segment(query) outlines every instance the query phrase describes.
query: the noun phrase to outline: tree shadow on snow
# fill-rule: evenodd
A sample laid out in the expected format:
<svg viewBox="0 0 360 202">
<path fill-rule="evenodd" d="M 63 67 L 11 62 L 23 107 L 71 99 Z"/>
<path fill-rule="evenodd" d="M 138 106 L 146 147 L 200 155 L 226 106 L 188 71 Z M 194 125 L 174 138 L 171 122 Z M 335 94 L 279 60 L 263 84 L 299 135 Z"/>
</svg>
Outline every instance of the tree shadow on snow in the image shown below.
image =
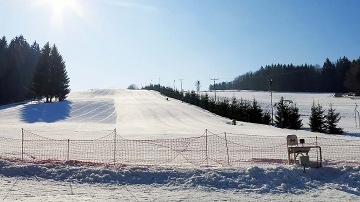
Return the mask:
<svg viewBox="0 0 360 202">
<path fill-rule="evenodd" d="M 69 101 L 64 101 L 60 102 L 46 103 L 32 104 L 26 105 L 22 108 L 21 113 L 21 117 L 24 122 L 31 123 L 40 122 L 51 123 L 59 121 L 68 118 L 71 110 L 71 102 Z"/>
</svg>

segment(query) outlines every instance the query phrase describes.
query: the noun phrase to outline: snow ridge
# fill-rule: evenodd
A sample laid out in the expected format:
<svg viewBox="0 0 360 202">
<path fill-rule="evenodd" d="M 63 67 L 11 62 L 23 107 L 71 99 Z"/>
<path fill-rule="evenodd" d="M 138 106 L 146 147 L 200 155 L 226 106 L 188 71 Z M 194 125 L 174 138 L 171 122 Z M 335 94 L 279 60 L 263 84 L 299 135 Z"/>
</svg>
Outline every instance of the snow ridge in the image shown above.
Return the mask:
<svg viewBox="0 0 360 202">
<path fill-rule="evenodd" d="M 265 167 L 252 166 L 233 168 L 194 168 L 150 167 L 121 167 L 99 166 L 85 166 L 65 164 L 27 164 L 5 161 L 0 161 L 0 176 L 9 177 L 18 177 L 26 179 L 34 177 L 64 182 L 86 183 L 93 184 L 97 183 L 119 185 L 140 185 L 163 186 L 179 186 L 185 189 L 202 187 L 208 189 L 218 189 L 239 191 L 249 193 L 265 194 L 269 193 L 274 194 L 281 194 L 285 193 L 298 194 L 303 194 L 312 189 L 326 188 L 330 187 L 360 195 L 360 166 L 347 166 L 315 168 L 310 168 L 304 173 L 301 167 L 297 166 L 287 166 Z"/>
</svg>

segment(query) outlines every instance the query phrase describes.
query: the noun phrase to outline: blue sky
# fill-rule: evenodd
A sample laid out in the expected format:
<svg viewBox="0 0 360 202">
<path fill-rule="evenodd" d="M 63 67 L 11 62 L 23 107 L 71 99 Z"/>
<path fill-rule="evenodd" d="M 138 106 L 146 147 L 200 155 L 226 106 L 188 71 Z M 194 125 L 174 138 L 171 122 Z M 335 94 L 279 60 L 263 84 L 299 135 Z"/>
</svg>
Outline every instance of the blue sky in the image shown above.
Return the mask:
<svg viewBox="0 0 360 202">
<path fill-rule="evenodd" d="M 119 0 L 0 0 L 0 34 L 10 40 L 16 36 L 23 35 L 31 45 L 35 40 L 42 46 L 47 42 L 57 45 L 66 62 L 67 70 L 71 81 L 70 86 L 73 91 L 79 91 L 95 88 L 125 88 L 134 83 L 140 87 L 152 83 L 173 87 L 180 89 L 179 79 L 183 79 L 183 88 L 187 90 L 195 89 L 195 80 L 201 80 L 202 90 L 207 90 L 212 78 L 219 78 L 218 82 L 232 81 L 235 77 L 250 71 L 255 71 L 261 67 L 275 63 L 290 64 L 317 64 L 322 65 L 326 58 L 335 61 L 343 56 L 353 59 L 360 58 L 360 0 L 326 0 L 322 1 L 298 0 L 150 0 L 143 1 Z"/>
</svg>

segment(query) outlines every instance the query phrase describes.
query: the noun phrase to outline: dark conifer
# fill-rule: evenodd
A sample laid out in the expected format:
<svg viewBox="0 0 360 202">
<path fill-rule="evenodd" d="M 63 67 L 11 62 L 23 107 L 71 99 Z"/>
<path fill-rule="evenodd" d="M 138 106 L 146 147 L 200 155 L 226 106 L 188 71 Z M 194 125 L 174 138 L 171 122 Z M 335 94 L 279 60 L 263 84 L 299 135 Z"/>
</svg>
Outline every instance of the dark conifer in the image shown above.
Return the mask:
<svg viewBox="0 0 360 202">
<path fill-rule="evenodd" d="M 264 124 L 269 125 L 271 121 L 271 116 L 269 111 L 265 111 L 267 112 L 263 112 L 262 115 L 262 124 Z"/>
<path fill-rule="evenodd" d="M 302 121 L 300 118 L 299 110 L 296 105 L 292 104 L 292 101 L 281 98 L 279 102 L 275 104 L 276 108 L 275 123 L 278 127 L 283 128 L 296 129 L 300 129 L 302 126 Z"/>
<path fill-rule="evenodd" d="M 50 63 L 50 55 L 51 49 L 48 41 L 44 46 L 41 51 L 41 55 L 40 55 L 36 70 L 35 71 L 33 81 L 32 90 L 38 99 L 41 99 L 43 96 L 46 97 L 46 102 L 50 102 L 50 97 L 49 93 L 50 89 L 50 72 L 51 68 Z"/>
<path fill-rule="evenodd" d="M 262 110 L 258 103 L 254 98 L 249 108 L 248 112 L 249 122 L 254 123 L 261 123 L 262 121 Z"/>
<path fill-rule="evenodd" d="M 6 84 L 6 74 L 8 70 L 9 66 L 8 67 L 7 52 L 8 46 L 7 41 L 5 36 L 0 39 L 0 104 L 4 104 L 7 103 L 7 95 L 6 97 L 7 88 L 5 88 Z"/>
<path fill-rule="evenodd" d="M 10 41 L 7 53 L 9 67 L 6 76 L 6 83 L 8 89 L 6 94 L 10 98 L 9 102 L 16 102 L 24 100 L 27 92 L 27 90 L 23 87 L 27 87 L 27 81 L 31 72 L 31 68 L 27 61 L 29 57 L 30 50 L 30 46 L 27 42 L 23 36 L 19 36 Z"/>
<path fill-rule="evenodd" d="M 318 132 L 322 133 L 326 132 L 326 127 L 325 122 L 326 124 L 324 112 L 326 110 L 323 110 L 321 105 L 319 104 L 315 105 L 315 102 L 313 102 L 313 104 L 311 108 L 311 113 L 309 121 L 309 125 L 311 129 L 312 132 Z"/>
<path fill-rule="evenodd" d="M 282 97 L 281 100 L 279 102 L 275 103 L 276 110 L 275 119 L 275 123 L 277 127 L 282 128 L 287 128 L 288 124 L 288 119 L 290 111 L 290 108 L 288 102 L 284 102 Z"/>
<path fill-rule="evenodd" d="M 237 118 L 238 116 L 237 120 L 247 122 L 249 121 L 249 117 L 248 117 L 250 105 L 249 101 L 242 99 L 241 99 L 238 105 L 238 111 Z"/>
<path fill-rule="evenodd" d="M 288 118 L 289 126 L 286 128 L 292 129 L 296 129 L 296 130 L 301 128 L 302 126 L 302 119 L 300 119 L 300 116 L 298 106 L 297 108 L 296 104 L 291 104 L 293 105 L 290 105 L 289 117 Z"/>
<path fill-rule="evenodd" d="M 66 67 L 62 57 L 59 53 L 55 45 L 51 49 L 49 43 L 46 43 L 42 49 L 37 68 L 34 75 L 32 91 L 36 94 L 38 98 L 45 97 L 47 102 L 51 102 L 53 98 L 57 98 L 60 101 L 66 99 L 67 95 L 70 91 L 69 86 L 69 79 L 67 75 Z"/>
<path fill-rule="evenodd" d="M 64 62 L 62 57 L 58 51 L 55 45 L 53 45 L 50 56 L 51 72 L 50 77 L 51 83 L 51 87 L 52 87 L 50 91 L 51 98 L 56 97 L 59 101 L 63 101 L 67 96 L 70 93 L 69 84 L 70 81 L 67 74 L 65 62 Z"/>
<path fill-rule="evenodd" d="M 228 117 L 231 119 L 237 119 L 238 107 L 238 102 L 236 98 L 237 97 L 232 97 L 230 103 L 229 102 Z"/>
<path fill-rule="evenodd" d="M 336 113 L 334 108 L 333 108 L 331 104 L 330 107 L 328 110 L 328 114 L 326 116 L 326 123 L 327 133 L 330 134 L 342 134 L 343 132 L 342 128 L 337 127 L 337 125 L 341 118 L 339 113 Z"/>
<path fill-rule="evenodd" d="M 209 108 L 209 97 L 207 93 L 204 94 L 206 95 L 201 95 L 200 98 L 200 107 L 206 110 L 210 109 Z"/>
<path fill-rule="evenodd" d="M 358 59 L 353 61 L 349 70 L 346 74 L 344 84 L 347 89 L 352 91 L 356 93 L 358 95 L 360 95 L 360 58 Z"/>
</svg>

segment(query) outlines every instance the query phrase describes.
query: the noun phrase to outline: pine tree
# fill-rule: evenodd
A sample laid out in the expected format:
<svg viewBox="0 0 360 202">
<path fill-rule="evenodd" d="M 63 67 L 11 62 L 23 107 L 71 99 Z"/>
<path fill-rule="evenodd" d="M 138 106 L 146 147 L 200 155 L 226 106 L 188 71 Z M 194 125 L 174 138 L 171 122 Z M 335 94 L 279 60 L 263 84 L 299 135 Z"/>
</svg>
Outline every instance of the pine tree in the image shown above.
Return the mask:
<svg viewBox="0 0 360 202">
<path fill-rule="evenodd" d="M 335 85 L 336 77 L 336 71 L 335 64 L 334 64 L 327 58 L 323 65 L 323 67 L 321 71 L 322 77 L 322 90 L 325 92 L 334 92 L 336 87 Z"/>
<path fill-rule="evenodd" d="M 46 97 L 46 102 L 51 102 L 53 98 L 57 98 L 60 101 L 64 100 L 70 91 L 69 86 L 69 79 L 67 75 L 66 67 L 62 57 L 59 53 L 55 45 L 51 49 L 49 43 L 46 43 L 42 49 L 38 64 L 34 74 L 32 91 L 36 94 L 38 98 Z"/>
<path fill-rule="evenodd" d="M 311 115 L 309 121 L 309 125 L 311 129 L 312 132 L 318 132 L 322 133 L 326 132 L 326 127 L 325 122 L 326 124 L 324 112 L 326 110 L 323 110 L 321 105 L 319 104 L 315 105 L 315 102 L 314 101 L 313 104 L 311 108 Z"/>
<path fill-rule="evenodd" d="M 209 108 L 209 97 L 207 93 L 205 95 L 201 95 L 200 98 L 200 107 L 206 110 L 210 109 Z"/>
<path fill-rule="evenodd" d="M 230 119 L 235 119 L 237 118 L 238 106 L 238 102 L 235 96 L 234 95 L 231 99 L 231 100 L 228 107 L 229 107 L 228 111 L 228 115 Z"/>
<path fill-rule="evenodd" d="M 26 95 L 28 99 L 31 98 L 36 97 L 36 95 L 35 93 L 31 91 L 32 84 L 35 70 L 36 70 L 37 64 L 38 63 L 41 52 L 39 45 L 35 42 L 31 45 L 30 49 L 30 53 L 29 51 L 27 62 L 28 66 L 27 70 L 24 70 L 27 76 L 25 79 L 25 86 L 27 91 Z"/>
<path fill-rule="evenodd" d="M 280 128 L 287 128 L 289 124 L 288 122 L 288 118 L 290 113 L 290 109 L 289 104 L 288 102 L 284 102 L 283 97 L 281 97 L 281 100 L 277 103 L 275 103 L 276 110 L 275 119 L 275 124 Z"/>
<path fill-rule="evenodd" d="M 302 126 L 302 119 L 300 119 L 299 109 L 297 108 L 296 104 L 292 105 L 291 105 L 289 109 L 290 109 L 289 114 L 288 120 L 289 124 L 290 125 L 286 128 L 293 129 L 300 129 Z"/>
<path fill-rule="evenodd" d="M 228 117 L 229 100 L 230 99 L 225 98 L 221 100 L 216 102 L 215 105 L 215 112 L 213 112 L 223 117 Z"/>
<path fill-rule="evenodd" d="M 343 132 L 342 128 L 337 127 L 337 125 L 341 118 L 339 113 L 336 113 L 334 108 L 333 108 L 331 104 L 330 107 L 328 110 L 328 114 L 326 116 L 326 123 L 327 133 L 330 134 L 342 134 Z"/>
<path fill-rule="evenodd" d="M 47 42 L 42 49 L 36 69 L 35 69 L 33 81 L 32 90 L 36 96 L 37 99 L 41 99 L 44 95 L 46 98 L 46 102 L 48 102 L 50 97 L 49 96 L 49 91 L 50 83 L 49 79 L 50 73 L 50 55 L 51 49 L 49 43 L 50 42 Z"/>
<path fill-rule="evenodd" d="M 250 106 L 249 109 L 248 115 L 249 119 L 249 122 L 254 123 L 262 123 L 262 110 L 258 103 L 254 98 L 253 101 Z"/>
<path fill-rule="evenodd" d="M 297 105 L 289 105 L 293 102 L 289 100 L 284 100 L 282 96 L 281 99 L 278 103 L 275 103 L 276 109 L 275 122 L 277 126 L 278 127 L 283 128 L 296 129 L 300 129 L 302 126 L 302 121 L 300 118 L 299 109 L 295 106 Z"/>
<path fill-rule="evenodd" d="M 66 95 L 70 93 L 69 84 L 70 81 L 67 74 L 65 63 L 62 57 L 59 53 L 55 45 L 53 45 L 50 56 L 51 72 L 50 76 L 51 84 L 51 88 L 50 92 L 51 98 L 54 97 L 58 99 L 59 101 L 63 101 L 68 96 Z"/>
<path fill-rule="evenodd" d="M 8 56 L 9 68 L 6 76 L 8 89 L 9 89 L 8 94 L 11 102 L 15 102 L 19 101 L 24 100 L 27 93 L 26 88 L 32 81 L 26 82 L 27 78 L 31 75 L 31 71 L 27 71 L 31 69 L 31 68 L 28 62 L 30 50 L 30 46 L 27 42 L 24 37 L 20 35 L 20 36 L 14 38 L 10 43 L 8 49 Z"/>
<path fill-rule="evenodd" d="M 352 91 L 356 93 L 358 95 L 360 95 L 360 58 L 356 60 L 354 60 L 351 64 L 351 66 L 347 73 L 346 72 L 345 80 L 344 84 L 347 89 Z"/>
<path fill-rule="evenodd" d="M 265 111 L 267 112 L 263 112 L 262 115 L 262 124 L 264 124 L 269 125 L 271 121 L 271 116 L 269 111 Z"/>
<path fill-rule="evenodd" d="M 6 103 L 7 101 L 7 95 L 6 97 L 7 92 L 7 88 L 5 88 L 6 84 L 6 74 L 8 70 L 9 67 L 7 59 L 7 52 L 8 44 L 5 36 L 0 39 L 0 105 Z"/>
<path fill-rule="evenodd" d="M 237 120 L 247 122 L 249 122 L 249 114 L 250 104 L 248 100 L 241 99 L 239 103 L 238 102 L 238 107 Z"/>
</svg>

